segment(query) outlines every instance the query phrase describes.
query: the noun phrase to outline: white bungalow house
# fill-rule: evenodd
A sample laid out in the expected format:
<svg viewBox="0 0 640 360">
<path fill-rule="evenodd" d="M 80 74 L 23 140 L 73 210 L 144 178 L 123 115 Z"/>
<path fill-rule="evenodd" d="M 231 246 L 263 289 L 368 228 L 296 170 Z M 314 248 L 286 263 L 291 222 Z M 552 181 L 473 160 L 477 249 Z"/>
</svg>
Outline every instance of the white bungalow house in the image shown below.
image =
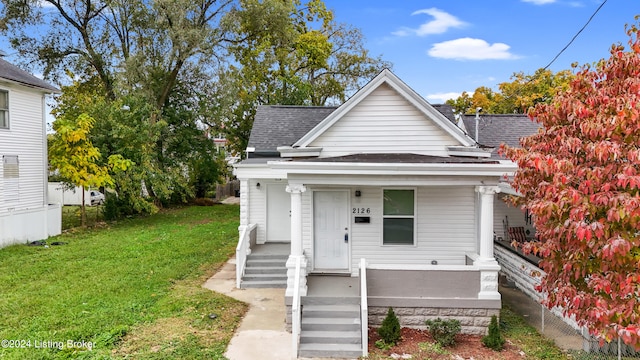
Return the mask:
<svg viewBox="0 0 640 360">
<path fill-rule="evenodd" d="M 384 70 L 340 107 L 262 106 L 258 108 L 248 148 L 248 158 L 235 166 L 235 173 L 240 182 L 240 236 L 237 252 L 237 287 L 278 286 L 278 278 L 286 289 L 287 320 L 294 336 L 294 355 L 346 357 L 367 354 L 367 325 L 379 325 L 390 306 L 394 309 L 403 326 L 424 327 L 424 320 L 440 317 L 460 319 L 464 333 L 485 333 L 491 315 L 500 313 L 501 298 L 498 288 L 498 272 L 500 268 L 493 255 L 494 198 L 502 178 L 516 170 L 515 163 L 491 156 L 491 149 L 484 148 L 391 72 Z M 269 270 L 269 266 L 287 268 L 281 275 Z M 277 248 L 285 252 L 278 264 Z"/>
<path fill-rule="evenodd" d="M 11 64 L 0 58 L 0 247 L 44 239 L 61 233 L 61 205 L 49 205 L 47 199 L 48 177 L 45 96 L 52 93 L 58 93 L 58 89 Z"/>
</svg>

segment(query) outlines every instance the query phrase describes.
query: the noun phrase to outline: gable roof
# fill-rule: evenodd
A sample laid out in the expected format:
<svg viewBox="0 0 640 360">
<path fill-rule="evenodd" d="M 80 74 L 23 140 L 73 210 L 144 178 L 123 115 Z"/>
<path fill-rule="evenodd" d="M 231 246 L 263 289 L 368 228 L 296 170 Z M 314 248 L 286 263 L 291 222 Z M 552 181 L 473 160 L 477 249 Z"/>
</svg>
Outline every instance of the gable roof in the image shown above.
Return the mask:
<svg viewBox="0 0 640 360">
<path fill-rule="evenodd" d="M 455 116 L 454 111 L 452 106 L 447 104 L 431 104 L 432 107 L 437 110 L 453 123 L 456 124 L 457 120 Z"/>
<path fill-rule="evenodd" d="M 475 145 L 475 141 L 453 123 L 444 115 L 433 107 L 422 97 L 418 94 L 388 69 L 385 69 L 355 94 L 301 138 L 292 145 L 295 147 L 306 147 L 326 131 L 341 118 L 381 85 L 386 84 L 402 96 L 417 109 L 464 146 L 471 146 Z"/>
<path fill-rule="evenodd" d="M 59 89 L 51 85 L 45 81 L 36 77 L 33 75 L 2 59 L 0 59 L 0 78 L 26 86 L 43 90 L 47 90 L 47 92 L 59 92 Z"/>
<path fill-rule="evenodd" d="M 480 116 L 478 130 L 478 142 L 482 145 L 495 148 L 493 154 L 497 157 L 497 150 L 503 142 L 512 147 L 520 147 L 520 138 L 532 135 L 538 132 L 542 125 L 532 120 L 526 114 L 489 114 Z M 464 125 L 470 135 L 474 136 L 476 126 L 475 115 L 463 115 L 463 121 Z"/>
<path fill-rule="evenodd" d="M 254 148 L 256 153 L 274 153 L 280 155 L 277 151 L 277 146 L 288 146 L 292 145 L 305 134 L 313 128 L 336 109 L 336 107 L 291 106 L 286 105 L 262 105 L 257 108 L 253 125 L 247 147 Z"/>
</svg>

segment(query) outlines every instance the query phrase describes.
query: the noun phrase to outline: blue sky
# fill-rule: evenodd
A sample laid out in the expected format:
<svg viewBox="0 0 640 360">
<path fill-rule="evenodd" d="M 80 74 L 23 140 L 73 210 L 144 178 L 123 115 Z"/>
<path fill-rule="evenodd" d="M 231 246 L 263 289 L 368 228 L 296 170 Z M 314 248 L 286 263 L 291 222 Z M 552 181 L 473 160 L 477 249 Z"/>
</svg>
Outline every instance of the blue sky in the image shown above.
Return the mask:
<svg viewBox="0 0 640 360">
<path fill-rule="evenodd" d="M 565 47 L 605 0 L 336 0 L 323 0 L 328 8 L 333 10 L 336 21 L 347 23 L 361 29 L 365 37 L 365 45 L 373 56 L 381 55 L 384 59 L 393 63 L 393 72 L 431 103 L 442 103 L 449 98 L 454 98 L 464 91 L 471 93 L 481 85 L 497 90 L 497 84 L 509 81 L 515 71 L 530 74 L 545 66 Z M 570 69 L 572 63 L 589 64 L 609 56 L 609 49 L 615 42 L 627 46 L 628 37 L 625 32 L 625 24 L 636 23 L 635 16 L 640 14 L 640 0 L 607 0 L 584 30 L 549 68 L 554 71 Z M 1 48 L 10 55 L 6 59 L 15 63 L 15 52 L 7 46 L 4 36 L 0 41 Z"/>
<path fill-rule="evenodd" d="M 478 86 L 486 86 L 497 91 L 497 84 L 509 81 L 514 71 L 530 74 L 545 66 L 563 49 L 603 2 L 602 0 L 326 0 L 327 7 L 333 10 L 336 21 L 350 24 L 361 29 L 366 39 L 366 46 L 373 55 L 382 55 L 384 59 L 393 63 L 393 72 L 431 103 L 440 103 L 465 91 L 472 93 Z M 590 64 L 608 56 L 611 44 L 620 43 L 626 46 L 629 38 L 625 32 L 625 24 L 635 24 L 635 15 L 640 15 L 640 0 L 608 0 L 576 39 L 549 68 L 555 72 L 571 68 L 571 63 Z"/>
</svg>

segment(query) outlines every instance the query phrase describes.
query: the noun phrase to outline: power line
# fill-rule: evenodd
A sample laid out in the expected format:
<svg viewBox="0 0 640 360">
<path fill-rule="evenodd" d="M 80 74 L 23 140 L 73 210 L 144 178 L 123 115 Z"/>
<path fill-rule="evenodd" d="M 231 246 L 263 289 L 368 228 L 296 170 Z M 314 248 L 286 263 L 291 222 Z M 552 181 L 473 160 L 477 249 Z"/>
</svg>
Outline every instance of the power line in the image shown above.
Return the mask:
<svg viewBox="0 0 640 360">
<path fill-rule="evenodd" d="M 590 17 L 588 20 L 582 27 L 573 37 L 565 47 L 544 67 L 543 66 L 543 70 L 545 70 L 554 63 L 557 59 L 574 41 L 580 34 L 588 25 L 595 16 L 605 4 L 608 0 L 604 0 L 600 5 L 594 12 Z"/>
</svg>

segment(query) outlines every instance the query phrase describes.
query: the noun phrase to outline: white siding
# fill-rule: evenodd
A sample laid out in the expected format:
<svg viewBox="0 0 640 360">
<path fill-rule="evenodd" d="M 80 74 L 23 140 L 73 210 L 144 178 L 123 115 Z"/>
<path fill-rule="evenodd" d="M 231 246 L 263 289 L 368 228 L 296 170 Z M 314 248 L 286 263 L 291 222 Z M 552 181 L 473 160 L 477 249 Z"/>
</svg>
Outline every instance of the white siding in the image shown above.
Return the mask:
<svg viewBox="0 0 640 360">
<path fill-rule="evenodd" d="M 43 94 L 39 91 L 16 85 L 1 84 L 0 89 L 9 91 L 9 129 L 0 129 L 0 247 L 44 239 L 61 233 L 61 209 L 59 205 L 48 206 L 46 196 L 47 179 L 46 174 L 46 149 L 43 112 L 44 104 Z M 4 177 L 3 160 L 3 155 L 17 156 L 19 163 L 18 169 L 19 173 L 17 194 L 11 194 L 15 201 L 8 201 L 6 194 L 7 188 Z"/>
<path fill-rule="evenodd" d="M 60 235 L 61 231 L 61 207 L 58 203 L 53 205 L 45 205 L 24 210 L 11 211 L 7 214 L 0 216 L 0 248 L 6 246 L 17 244 L 22 244 L 32 241 L 45 239 L 50 236 Z"/>
<path fill-rule="evenodd" d="M 4 206 L 3 207 L 4 201 L 4 178 L 3 180 L 4 175 L 4 171 L 3 169 L 4 165 L 2 159 L 2 151 L 0 148 L 0 214 L 4 213 L 3 212 Z M 0 130 L 0 147 L 2 144 L 2 130 Z"/>
<path fill-rule="evenodd" d="M 307 186 L 307 191 L 302 194 L 302 225 L 303 251 L 309 261 L 309 267 L 313 269 L 313 249 L 314 249 L 312 241 L 313 233 L 312 208 L 312 196 L 314 187 Z"/>
<path fill-rule="evenodd" d="M 263 244 L 266 240 L 266 186 L 262 186 L 266 181 L 262 179 L 256 180 L 254 179 L 249 181 L 248 187 L 249 193 L 249 224 L 257 224 L 256 235 L 256 242 L 259 244 Z M 257 183 L 261 183 L 261 187 L 257 189 Z"/>
<path fill-rule="evenodd" d="M 535 233 L 535 229 L 532 224 L 528 225 L 525 221 L 524 216 L 525 215 L 524 211 L 512 205 L 505 202 L 503 198 L 507 195 L 497 194 L 494 203 L 494 232 L 497 237 L 501 237 L 505 240 L 509 240 L 507 236 L 504 233 L 504 221 L 508 218 L 509 227 L 523 227 L 530 232 L 532 237 Z"/>
<path fill-rule="evenodd" d="M 464 265 L 466 252 L 477 252 L 476 248 L 474 190 L 473 186 L 457 187 L 417 187 L 417 241 L 415 246 L 408 245 L 382 246 L 382 187 L 347 187 L 351 192 L 351 208 L 361 208 L 370 209 L 370 214 L 355 214 L 349 209 L 351 216 L 350 233 L 352 274 L 357 274 L 359 259 L 364 257 L 369 264 L 406 264 L 429 265 L 433 259 L 442 265 Z M 313 260 L 311 198 L 311 187 L 303 196 L 303 248 L 309 259 Z M 355 216 L 370 216 L 370 223 L 354 223 Z M 355 190 L 361 190 L 361 197 L 355 197 Z M 327 189 L 327 187 L 317 187 L 314 189 Z"/>
<path fill-rule="evenodd" d="M 45 194 L 46 179 L 44 173 L 45 166 L 43 155 L 45 151 L 44 147 L 43 114 L 43 94 L 20 87 L 11 87 L 1 86 L 2 89 L 9 90 L 9 109 L 10 129 L 0 129 L 0 155 L 17 155 L 19 160 L 19 201 L 8 203 L 0 200 L 0 215 L 7 213 L 8 209 L 15 209 L 16 211 L 41 207 L 46 203 Z"/>
<path fill-rule="evenodd" d="M 385 83 L 375 90 L 322 134 L 309 145 L 323 147 L 321 157 L 339 156 L 356 153 L 411 153 L 443 156 L 447 156 L 445 146 L 460 145 L 458 141 L 441 129 L 438 125 L 417 109 L 408 101 Z"/>
</svg>

